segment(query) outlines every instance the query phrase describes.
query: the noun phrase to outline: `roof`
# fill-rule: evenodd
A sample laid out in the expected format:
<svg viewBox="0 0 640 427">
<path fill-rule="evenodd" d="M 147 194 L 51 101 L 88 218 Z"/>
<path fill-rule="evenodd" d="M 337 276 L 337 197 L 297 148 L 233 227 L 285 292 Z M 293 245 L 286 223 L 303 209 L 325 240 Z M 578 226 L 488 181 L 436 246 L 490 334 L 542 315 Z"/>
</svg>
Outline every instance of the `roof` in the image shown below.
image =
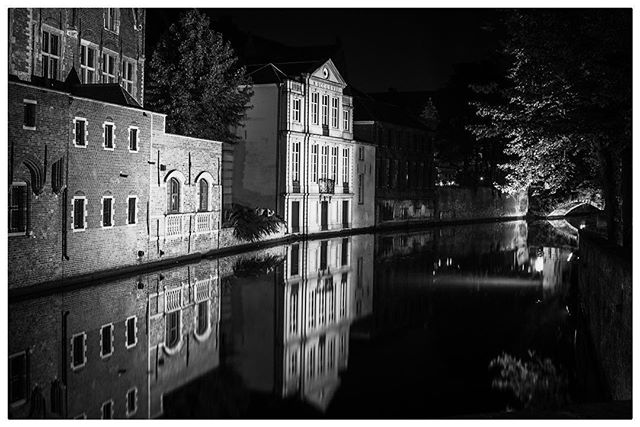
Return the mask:
<svg viewBox="0 0 640 427">
<path fill-rule="evenodd" d="M 354 121 L 370 121 L 383 122 L 423 130 L 429 130 L 429 128 L 418 118 L 399 106 L 377 100 L 368 95 L 351 88 L 353 94 L 354 110 Z"/>
<path fill-rule="evenodd" d="M 261 64 L 252 64 L 247 66 L 247 73 L 255 84 L 265 83 L 281 83 L 285 78 L 294 79 L 305 74 L 311 73 L 317 69 L 330 58 L 328 58 L 313 60 L 271 63 Z"/>
</svg>

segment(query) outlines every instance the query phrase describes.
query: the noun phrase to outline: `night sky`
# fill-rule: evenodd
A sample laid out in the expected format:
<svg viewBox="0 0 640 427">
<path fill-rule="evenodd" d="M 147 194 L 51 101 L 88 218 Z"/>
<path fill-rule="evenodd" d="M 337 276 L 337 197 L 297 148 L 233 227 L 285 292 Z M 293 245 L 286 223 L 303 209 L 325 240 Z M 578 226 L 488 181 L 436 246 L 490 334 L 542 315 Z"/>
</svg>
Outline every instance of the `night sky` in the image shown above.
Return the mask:
<svg viewBox="0 0 640 427">
<path fill-rule="evenodd" d="M 215 26 L 215 21 L 232 22 L 241 30 L 289 45 L 308 45 L 333 44 L 339 36 L 343 43 L 350 82 L 361 90 L 370 92 L 385 91 L 391 87 L 401 91 L 434 90 L 446 84 L 455 63 L 476 61 L 483 58 L 493 46 L 490 34 L 482 28 L 491 20 L 492 11 L 487 9 L 200 9 L 206 10 Z M 149 47 L 154 45 L 162 31 L 177 17 L 179 9 L 147 9 L 147 34 Z"/>
</svg>

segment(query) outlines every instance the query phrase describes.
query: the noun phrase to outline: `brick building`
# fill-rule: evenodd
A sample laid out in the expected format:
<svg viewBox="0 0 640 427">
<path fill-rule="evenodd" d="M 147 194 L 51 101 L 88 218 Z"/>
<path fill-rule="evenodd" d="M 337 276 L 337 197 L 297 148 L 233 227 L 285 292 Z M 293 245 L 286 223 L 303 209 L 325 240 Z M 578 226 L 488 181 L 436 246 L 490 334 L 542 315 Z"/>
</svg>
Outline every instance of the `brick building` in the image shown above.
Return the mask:
<svg viewBox="0 0 640 427">
<path fill-rule="evenodd" d="M 217 248 L 221 198 L 221 143 L 166 134 L 164 115 L 143 109 L 145 11 L 136 9 L 10 9 L 9 86 L 9 288 L 23 287 L 128 266 L 134 266 L 159 259 Z"/>
<path fill-rule="evenodd" d="M 398 106 L 377 100 L 367 95 L 354 90 L 354 135 L 356 139 L 374 144 L 376 148 L 376 159 L 375 210 L 376 224 L 393 221 L 420 220 L 432 219 L 434 212 L 434 192 L 433 137 L 431 129 L 411 114 Z"/>
</svg>

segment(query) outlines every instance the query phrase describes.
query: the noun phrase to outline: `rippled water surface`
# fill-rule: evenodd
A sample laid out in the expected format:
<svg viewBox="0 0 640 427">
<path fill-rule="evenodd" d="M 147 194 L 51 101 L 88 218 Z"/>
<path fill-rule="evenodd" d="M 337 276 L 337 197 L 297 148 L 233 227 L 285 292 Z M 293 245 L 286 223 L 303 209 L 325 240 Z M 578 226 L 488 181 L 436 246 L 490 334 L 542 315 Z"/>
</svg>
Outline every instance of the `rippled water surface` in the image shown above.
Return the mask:
<svg viewBox="0 0 640 427">
<path fill-rule="evenodd" d="M 492 388 L 493 371 L 488 368 L 491 360 L 504 353 L 523 358 L 531 351 L 550 360 L 569 380 L 567 392 L 572 400 L 579 399 L 575 345 L 578 335 L 571 311 L 570 280 L 577 253 L 572 227 L 520 221 L 432 228 L 419 231 L 354 235 L 324 240 L 306 241 L 95 284 L 64 293 L 9 304 L 10 410 L 11 417 L 216 418 L 308 418 L 420 418 L 453 417 L 501 411 L 520 404 L 510 391 Z"/>
</svg>

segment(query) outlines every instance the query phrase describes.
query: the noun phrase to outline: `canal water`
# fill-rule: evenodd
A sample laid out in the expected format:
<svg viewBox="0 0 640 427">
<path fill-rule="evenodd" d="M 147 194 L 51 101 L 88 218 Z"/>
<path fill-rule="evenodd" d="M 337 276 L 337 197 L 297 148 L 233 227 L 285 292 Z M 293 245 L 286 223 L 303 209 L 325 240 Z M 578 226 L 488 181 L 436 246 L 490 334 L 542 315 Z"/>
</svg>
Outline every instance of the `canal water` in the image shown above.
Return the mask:
<svg viewBox="0 0 640 427">
<path fill-rule="evenodd" d="M 584 372 L 591 369 L 580 343 L 580 327 L 574 314 L 571 283 L 578 257 L 575 227 L 542 222 L 512 221 L 355 235 L 301 242 L 180 266 L 101 283 L 92 283 L 72 291 L 9 304 L 10 417 L 127 418 L 451 418 L 526 409 L 547 409 L 594 398 L 583 390 L 599 388 Z"/>
</svg>

